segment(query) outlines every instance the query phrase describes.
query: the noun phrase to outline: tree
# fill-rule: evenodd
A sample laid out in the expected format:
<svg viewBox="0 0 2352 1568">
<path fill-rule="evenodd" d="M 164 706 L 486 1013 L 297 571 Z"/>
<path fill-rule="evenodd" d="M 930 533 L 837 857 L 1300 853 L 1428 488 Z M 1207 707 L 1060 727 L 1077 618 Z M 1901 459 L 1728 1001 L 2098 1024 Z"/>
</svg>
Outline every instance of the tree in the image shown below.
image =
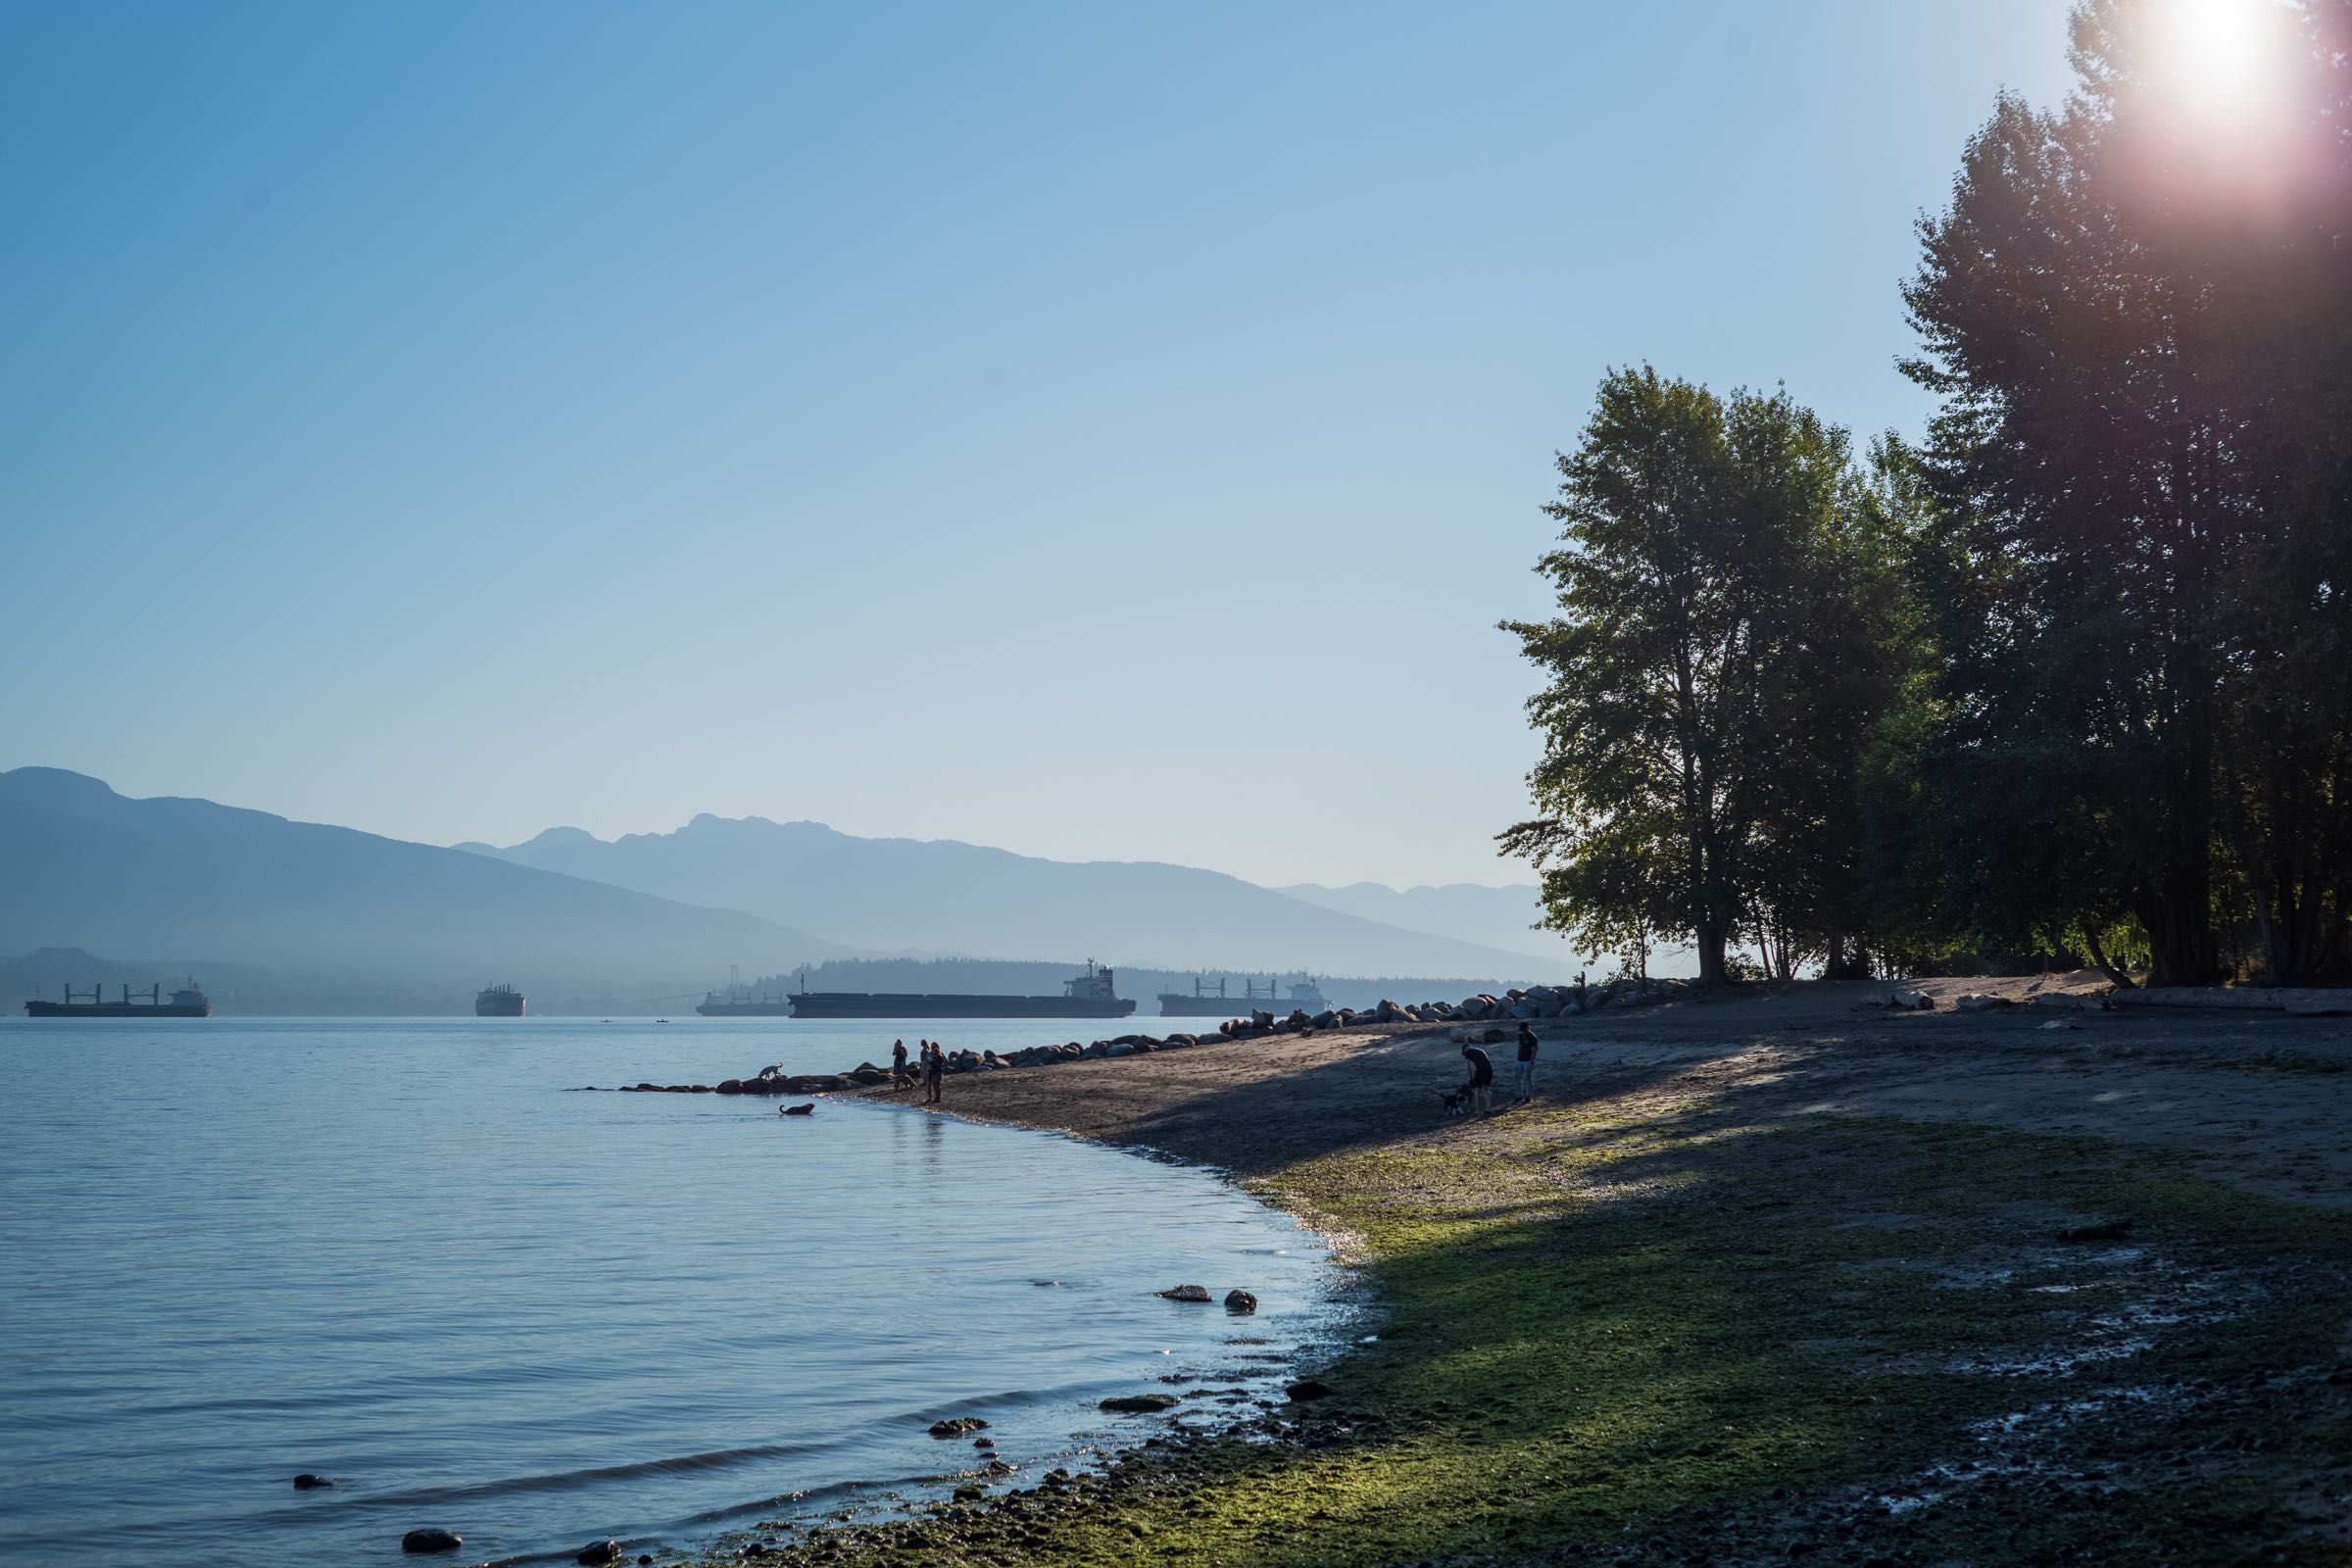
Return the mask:
<svg viewBox="0 0 2352 1568">
<path fill-rule="evenodd" d="M 1905 369 L 1943 400 L 1922 462 L 1937 500 L 1925 599 L 1936 606 L 1943 799 L 2004 803 L 2008 826 L 1974 847 L 1989 868 L 1973 906 L 2020 924 L 2077 929 L 2090 944 L 2122 914 L 2144 933 L 2154 984 L 2204 983 L 2222 970 L 2215 910 L 2241 884 L 2261 916 L 2271 978 L 2309 978 L 2343 962 L 2352 899 L 2352 678 L 2346 677 L 2345 552 L 2351 418 L 2352 145 L 2346 143 L 2347 6 L 2248 7 L 2275 29 L 2277 81 L 2240 126 L 2256 140 L 2230 145 L 2169 97 L 2164 8 L 2127 0 L 2092 0 L 2074 16 L 2077 95 L 2056 115 L 2005 96 L 1968 148 L 1949 211 L 1921 222 L 1923 264 L 1904 295 L 1925 349 Z"/>
<path fill-rule="evenodd" d="M 1539 814 L 1500 835 L 1505 851 L 1531 858 L 1542 870 L 1548 923 L 1598 948 L 1622 946 L 1629 931 L 1691 942 L 1704 982 L 1727 978 L 1727 946 L 1752 934 L 1777 973 L 1850 933 L 1850 878 L 1840 866 L 1856 757 L 1869 729 L 1875 686 L 1861 650 L 1880 625 L 1865 605 L 1849 527 L 1856 493 L 1845 434 L 1780 395 L 1715 394 L 1645 368 L 1604 377 L 1580 448 L 1559 458 L 1560 495 L 1545 511 L 1563 524 L 1563 544 L 1538 566 L 1556 585 L 1561 615 L 1545 623 L 1504 622 L 1548 681 L 1528 706 L 1546 747 L 1528 782 Z"/>
</svg>

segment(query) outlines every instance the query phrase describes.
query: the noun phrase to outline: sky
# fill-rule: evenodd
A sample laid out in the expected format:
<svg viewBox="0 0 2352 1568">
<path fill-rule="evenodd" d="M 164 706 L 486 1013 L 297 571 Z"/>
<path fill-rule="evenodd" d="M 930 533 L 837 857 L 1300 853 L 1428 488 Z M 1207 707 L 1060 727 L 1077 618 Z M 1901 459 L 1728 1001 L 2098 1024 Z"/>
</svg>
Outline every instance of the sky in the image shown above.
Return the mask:
<svg viewBox="0 0 2352 1568">
<path fill-rule="evenodd" d="M 1921 429 L 1929 404 L 1896 370 L 1917 215 L 1945 202 L 1964 143 L 2005 86 L 2049 104 L 2066 92 L 2064 0 L 1426 6 L 122 4 L 0 8 L 0 764 L 74 767 L 134 795 L 192 795 L 429 842 L 670 830 L 697 812 L 817 819 L 854 834 L 959 838 L 1055 858 L 1172 859 L 1273 883 L 1526 881 L 1492 839 L 1524 813 L 1532 672 L 1494 622 L 1549 610 L 1533 565 L 1556 528 L 1541 512 L 1605 369 L 1642 363 L 1721 388 L 1775 385 L 1857 432 Z"/>
</svg>

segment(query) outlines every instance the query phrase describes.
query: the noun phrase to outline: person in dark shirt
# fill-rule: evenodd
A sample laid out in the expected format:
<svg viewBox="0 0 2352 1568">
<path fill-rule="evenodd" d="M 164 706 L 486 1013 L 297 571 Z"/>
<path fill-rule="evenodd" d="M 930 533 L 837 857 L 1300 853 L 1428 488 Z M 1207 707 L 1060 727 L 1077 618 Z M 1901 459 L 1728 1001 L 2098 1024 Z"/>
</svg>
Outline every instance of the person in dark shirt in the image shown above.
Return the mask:
<svg viewBox="0 0 2352 1568">
<path fill-rule="evenodd" d="M 1469 1069 L 1469 1088 L 1471 1093 L 1473 1109 L 1483 1114 L 1492 1114 L 1492 1087 L 1494 1076 L 1494 1064 L 1486 1052 L 1477 1046 L 1465 1044 L 1460 1051 Z"/>
<path fill-rule="evenodd" d="M 1538 1038 L 1529 1023 L 1523 1020 L 1518 1026 L 1515 1073 L 1515 1103 L 1524 1103 L 1532 1099 L 1534 1075 L 1539 1046 Z"/>
<path fill-rule="evenodd" d="M 895 1040 L 893 1048 L 892 1086 L 895 1090 L 908 1088 L 910 1081 L 907 1066 L 907 1053 L 903 1039 Z"/>
<path fill-rule="evenodd" d="M 924 1046 L 924 1070 L 925 1103 L 941 1103 L 941 1093 L 944 1081 L 945 1057 L 944 1050 L 938 1043 L 925 1041 Z"/>
</svg>

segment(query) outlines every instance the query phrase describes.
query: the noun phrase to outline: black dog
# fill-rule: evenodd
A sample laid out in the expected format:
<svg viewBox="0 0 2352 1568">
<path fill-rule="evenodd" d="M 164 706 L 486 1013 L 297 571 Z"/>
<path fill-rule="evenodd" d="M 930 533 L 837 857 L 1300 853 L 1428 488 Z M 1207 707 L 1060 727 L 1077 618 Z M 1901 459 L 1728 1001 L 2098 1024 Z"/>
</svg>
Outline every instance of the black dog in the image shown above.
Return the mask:
<svg viewBox="0 0 2352 1568">
<path fill-rule="evenodd" d="M 1441 1100 L 1443 1112 L 1447 1115 L 1458 1115 L 1466 1113 L 1469 1102 L 1469 1090 L 1466 1088 L 1448 1091 L 1442 1090 L 1438 1092 Z"/>
</svg>

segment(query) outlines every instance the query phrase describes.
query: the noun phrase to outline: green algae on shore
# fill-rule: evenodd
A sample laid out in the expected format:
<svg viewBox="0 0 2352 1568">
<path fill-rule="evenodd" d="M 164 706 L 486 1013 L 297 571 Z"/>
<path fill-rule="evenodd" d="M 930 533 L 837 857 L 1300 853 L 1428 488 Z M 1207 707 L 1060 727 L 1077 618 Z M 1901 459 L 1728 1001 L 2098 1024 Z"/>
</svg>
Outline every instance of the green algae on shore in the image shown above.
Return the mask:
<svg viewBox="0 0 2352 1568">
<path fill-rule="evenodd" d="M 769 1555 L 795 1562 L 1342 1564 L 1469 1560 L 1655 1563 L 1741 1560 L 2019 1563 L 2080 1557 L 2193 1563 L 2343 1561 L 2342 1536 L 2309 1484 L 2352 1458 L 2342 1349 L 2352 1218 L 2216 1185 L 2101 1142 L 1909 1121 L 1759 1115 L 1726 1102 L 1657 1095 L 1570 1108 L 1549 1103 L 1263 1170 L 1250 1185 L 1275 1202 L 1351 1233 L 1386 1323 L 1321 1375 L 1338 1393 L 1221 1433 L 1163 1439 L 1088 1477 L 922 1508 L 910 1519 L 824 1528 Z M 2128 1243 L 2066 1243 L 2060 1235 L 2116 1216 L 2132 1221 Z"/>
</svg>

